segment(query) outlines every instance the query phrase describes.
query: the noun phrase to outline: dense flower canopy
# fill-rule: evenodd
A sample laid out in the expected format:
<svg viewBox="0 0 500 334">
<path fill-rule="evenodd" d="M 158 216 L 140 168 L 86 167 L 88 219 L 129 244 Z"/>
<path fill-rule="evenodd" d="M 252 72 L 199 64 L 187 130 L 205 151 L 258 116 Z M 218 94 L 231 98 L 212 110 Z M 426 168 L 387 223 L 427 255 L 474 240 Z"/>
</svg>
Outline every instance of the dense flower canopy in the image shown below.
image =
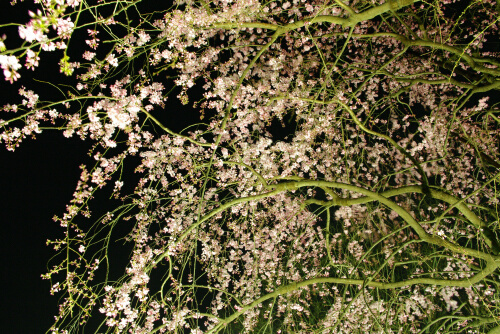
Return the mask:
<svg viewBox="0 0 500 334">
<path fill-rule="evenodd" d="M 10 151 L 49 127 L 94 143 L 91 152 L 96 164 L 84 166 L 66 213 L 55 219 L 65 231 L 65 238 L 49 241 L 59 255 L 44 278 L 51 280 L 52 293 L 63 296 L 52 333 L 80 333 L 87 326 L 98 333 L 361 333 L 496 333 L 500 328 L 498 180 L 500 164 L 499 100 L 500 80 L 499 6 L 496 1 L 340 0 L 313 0 L 263 1 L 251 0 L 177 1 L 169 8 L 152 1 L 105 0 L 96 3 L 76 0 L 39 0 L 30 13 L 31 20 L 18 26 L 18 35 L 2 37 L 0 63 L 6 80 L 15 85 L 21 77 L 20 99 L 3 107 L 1 140 Z M 44 101 L 29 78 L 35 78 L 45 59 L 59 58 L 60 72 L 72 78 L 71 85 L 60 85 L 61 99 Z M 100 218 L 90 212 L 97 192 L 110 192 L 118 204 Z M 183 113 L 187 108 L 196 112 L 188 127 L 178 130 L 164 118 L 167 112 Z M 118 275 L 112 260 L 113 247 L 129 253 L 128 262 Z M 3 42 L 21 37 L 22 46 L 7 49 Z M 186 107 L 170 111 L 177 99 Z"/>
</svg>

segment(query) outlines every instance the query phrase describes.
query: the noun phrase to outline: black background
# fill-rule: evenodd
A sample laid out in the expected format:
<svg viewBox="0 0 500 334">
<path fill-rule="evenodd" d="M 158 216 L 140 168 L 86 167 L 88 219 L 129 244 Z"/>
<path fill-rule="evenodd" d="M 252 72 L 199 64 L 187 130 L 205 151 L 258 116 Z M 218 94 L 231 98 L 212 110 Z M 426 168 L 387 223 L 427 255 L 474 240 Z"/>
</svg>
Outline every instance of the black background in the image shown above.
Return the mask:
<svg viewBox="0 0 500 334">
<path fill-rule="evenodd" d="M 0 214 L 2 226 L 0 234 L 0 249 L 3 261 L 1 273 L 4 290 L 2 295 L 0 333 L 45 333 L 54 322 L 54 316 L 58 314 L 58 295 L 50 296 L 50 282 L 40 277 L 47 272 L 47 263 L 56 253 L 51 246 L 46 245 L 47 239 L 63 238 L 64 229 L 51 219 L 55 216 L 63 216 L 75 190 L 81 171 L 79 166 L 86 163 L 90 168 L 96 162 L 87 154 L 92 144 L 89 140 L 83 141 L 75 136 L 69 139 L 63 136 L 62 131 L 44 130 L 36 139 L 26 138 L 14 152 L 7 151 L 3 142 L 0 146 Z M 41 101 L 52 101 L 63 98 L 57 89 L 48 84 L 33 82 L 33 77 L 44 81 L 75 86 L 76 82 L 74 78 L 68 78 L 59 73 L 58 61 L 62 56 L 62 50 L 52 52 L 40 52 L 40 67 L 34 72 L 25 68 L 20 69 L 21 79 L 13 84 L 4 80 L 4 76 L 0 73 L 0 108 L 8 103 L 17 104 L 21 103 L 22 97 L 18 95 L 18 89 L 23 86 L 39 95 Z M 37 6 L 28 0 L 11 7 L 5 0 L 0 11 L 0 36 L 6 34 L 5 43 L 9 51 L 21 46 L 17 26 L 5 23 L 26 23 L 31 19 L 27 10 L 36 11 Z M 181 105 L 175 98 L 175 90 L 164 111 L 155 110 L 157 117 L 173 131 L 180 131 L 188 125 L 199 120 L 199 114 L 191 108 Z M 79 31 L 77 41 L 71 41 L 70 51 L 71 57 L 84 52 L 83 48 L 77 46 L 79 41 L 85 48 L 84 37 Z M 106 205 L 94 200 L 91 204 L 92 211 L 102 213 L 107 211 Z M 9 119 L 13 114 L 1 113 L 0 119 Z M 20 61 L 24 66 L 24 56 Z M 167 7 L 169 1 L 162 3 Z M 194 96 L 200 93 L 195 91 Z"/>
<path fill-rule="evenodd" d="M 41 275 L 46 272 L 46 262 L 55 254 L 52 248 L 46 245 L 47 238 L 62 237 L 62 228 L 51 219 L 55 214 L 62 215 L 74 191 L 80 172 L 79 168 L 85 151 L 81 141 L 77 139 L 66 140 L 59 131 L 51 133 L 42 133 L 37 140 L 27 140 L 14 152 L 7 152 L 3 147 L 0 151 L 0 186 L 2 227 L 0 237 L 2 260 L 2 279 L 4 290 L 2 294 L 2 312 L 1 333 L 43 333 L 53 324 L 53 316 L 57 314 L 57 297 L 49 295 L 50 281 L 42 280 Z"/>
<path fill-rule="evenodd" d="M 45 131 L 34 140 L 26 138 L 15 152 L 7 151 L 4 144 L 0 148 L 0 221 L 2 225 L 0 235 L 0 251 L 2 255 L 1 273 L 3 290 L 2 292 L 0 333 L 45 333 L 53 323 L 54 317 L 57 313 L 58 297 L 49 295 L 50 285 L 49 281 L 43 280 L 40 275 L 47 272 L 46 264 L 55 251 L 46 245 L 46 240 L 63 236 L 61 227 L 51 219 L 55 214 L 62 215 L 74 191 L 80 172 L 78 166 L 84 162 L 86 149 L 89 144 L 77 139 L 65 139 L 61 132 Z M 24 68 L 20 70 L 22 79 L 13 85 L 4 80 L 3 74 L 0 75 L 0 105 L 21 103 L 21 97 L 16 95 L 20 85 L 26 85 L 26 89 L 33 89 L 40 95 L 54 93 L 45 86 L 36 86 L 26 79 L 33 73 Z M 13 7 L 9 6 L 9 1 L 3 1 L 0 13 L 0 24 L 11 22 L 25 23 L 29 21 L 28 9 L 36 8 L 32 1 L 26 1 Z M 6 34 L 6 48 L 11 49 L 20 45 L 16 26 L 2 26 L 0 30 L 0 35 Z M 51 80 L 59 75 L 51 74 L 57 64 L 56 60 L 37 75 L 40 79 Z M 8 119 L 9 115 L 2 113 L 1 118 Z"/>
</svg>

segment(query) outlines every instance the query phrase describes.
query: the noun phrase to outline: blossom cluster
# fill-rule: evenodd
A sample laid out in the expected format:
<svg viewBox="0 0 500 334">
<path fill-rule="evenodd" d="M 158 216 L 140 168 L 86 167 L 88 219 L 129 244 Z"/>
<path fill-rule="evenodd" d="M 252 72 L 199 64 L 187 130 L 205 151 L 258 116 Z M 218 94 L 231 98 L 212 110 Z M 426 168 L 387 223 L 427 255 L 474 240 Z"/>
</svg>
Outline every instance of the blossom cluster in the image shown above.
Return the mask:
<svg viewBox="0 0 500 334">
<path fill-rule="evenodd" d="M 30 15 L 33 19 L 18 30 L 28 44 L 24 50 L 0 54 L 0 65 L 12 84 L 18 77 L 20 54 L 26 55 L 26 66 L 33 70 L 43 62 L 39 52 L 64 47 L 77 28 L 89 37 L 82 42 L 82 57 L 71 63 L 66 55 L 60 61 L 61 71 L 75 78 L 74 88 L 63 101 L 43 102 L 33 90 L 21 88 L 22 103 L 3 107 L 9 119 L 2 122 L 2 139 L 11 150 L 24 138 L 50 126 L 92 142 L 93 166 L 84 166 L 73 197 L 59 222 L 66 232 L 65 237 L 51 242 L 64 259 L 44 277 L 53 280 L 52 293 L 64 293 L 53 333 L 59 333 L 83 320 L 71 317 L 74 307 L 91 318 L 96 309 L 106 325 L 105 331 L 139 333 L 189 331 L 193 333 L 237 332 L 410 333 L 492 329 L 498 320 L 499 278 L 495 273 L 499 264 L 498 174 L 500 133 L 498 112 L 499 53 L 486 48 L 487 41 L 498 34 L 498 8 L 494 0 L 471 4 L 456 14 L 456 0 L 430 4 L 416 2 L 288 0 L 264 3 L 253 0 L 177 1 L 176 7 L 146 15 L 133 5 L 111 17 L 95 16 L 94 25 L 73 22 L 71 13 L 112 8 L 113 1 L 91 7 L 82 1 L 41 1 L 45 11 Z M 128 263 L 118 279 L 108 278 L 112 244 L 120 239 L 130 245 Z M 99 218 L 91 213 L 92 198 L 97 191 L 105 192 L 109 183 L 120 204 Z M 186 128 L 177 130 L 167 117 L 175 99 L 198 115 Z M 95 218 L 92 227 L 80 222 L 82 217 Z M 136 173 L 123 176 L 130 163 Z M 51 26 L 58 37 L 47 38 Z M 473 23 L 463 25 L 465 17 Z"/>
</svg>

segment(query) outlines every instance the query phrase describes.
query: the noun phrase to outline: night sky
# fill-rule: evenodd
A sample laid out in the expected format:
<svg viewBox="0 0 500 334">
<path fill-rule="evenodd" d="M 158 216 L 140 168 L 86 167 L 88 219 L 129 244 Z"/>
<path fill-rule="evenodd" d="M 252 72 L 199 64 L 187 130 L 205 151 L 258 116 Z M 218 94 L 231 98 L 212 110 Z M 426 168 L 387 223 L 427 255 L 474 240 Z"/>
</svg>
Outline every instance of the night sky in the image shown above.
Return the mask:
<svg viewBox="0 0 500 334">
<path fill-rule="evenodd" d="M 62 217 L 76 187 L 80 174 L 79 165 L 95 161 L 87 155 L 92 143 L 75 137 L 68 139 L 63 136 L 61 131 L 45 131 L 34 140 L 26 138 L 14 152 L 8 152 L 2 142 L 0 149 L 0 198 L 2 231 L 0 235 L 3 264 L 1 271 L 4 290 L 2 295 L 0 333 L 45 333 L 53 323 L 57 310 L 59 296 L 50 296 L 50 282 L 40 277 L 47 272 L 47 262 L 56 254 L 52 247 L 46 245 L 47 239 L 63 238 L 63 229 L 51 219 L 55 214 Z M 20 70 L 21 80 L 11 85 L 0 73 L 0 105 L 21 103 L 21 98 L 17 92 L 21 84 L 40 95 L 40 100 L 56 100 L 61 97 L 56 89 L 47 84 L 38 84 L 28 79 L 34 76 L 31 71 L 24 68 Z M 196 111 L 185 107 L 172 98 L 166 109 L 156 116 L 174 131 L 179 131 L 198 118 Z M 61 50 L 53 53 L 42 52 L 40 62 L 41 66 L 34 73 L 36 78 L 47 81 L 75 85 L 75 81 L 59 74 L 58 62 L 62 55 Z M 13 7 L 4 6 L 0 12 L 0 25 L 11 22 L 24 23 L 29 22 L 28 10 L 33 10 L 34 6 L 32 1 L 25 1 Z M 4 34 L 8 37 L 5 41 L 8 50 L 21 46 L 16 26 L 0 27 L 0 36 Z M 93 212 L 107 212 L 107 208 L 95 200 L 90 203 Z M 72 42 L 73 52 L 84 52 L 74 47 L 78 44 Z M 3 113 L 0 118 L 7 119 L 10 115 Z"/>
<path fill-rule="evenodd" d="M 2 229 L 0 235 L 0 249 L 2 256 L 1 276 L 3 289 L 2 293 L 0 333 L 45 333 L 53 322 L 53 316 L 57 314 L 57 297 L 49 295 L 50 283 L 41 279 L 41 274 L 46 273 L 46 264 L 55 251 L 45 245 L 46 239 L 63 236 L 57 223 L 52 221 L 53 214 L 62 214 L 74 190 L 79 173 L 78 165 L 82 163 L 82 153 L 85 145 L 79 140 L 65 140 L 60 132 L 44 132 L 36 140 L 26 139 L 15 152 L 8 152 L 2 142 L 0 150 L 0 204 Z M 31 0 L 11 8 L 6 0 L 0 12 L 0 22 L 27 22 L 29 18 L 27 8 L 34 8 Z M 0 84 L 1 90 L 0 105 L 19 103 L 21 98 L 15 96 L 20 84 L 10 85 L 1 73 Z M 8 36 L 5 42 L 8 49 L 19 46 L 17 27 L 1 27 L 0 34 Z M 21 73 L 28 77 L 32 72 L 22 68 Z M 0 118 L 6 119 L 7 115 L 3 114 Z M 49 78 L 43 72 L 41 77 Z"/>
<path fill-rule="evenodd" d="M 49 295 L 50 281 L 42 280 L 40 275 L 46 272 L 46 264 L 54 252 L 46 243 L 47 238 L 62 237 L 61 229 L 56 222 L 52 221 L 54 214 L 62 214 L 74 190 L 80 172 L 78 167 L 82 162 L 83 146 L 81 140 L 66 140 L 60 132 L 41 134 L 37 140 L 26 140 L 15 153 L 5 151 L 3 147 L 0 151 L 0 177 L 2 223 L 1 250 L 3 260 L 2 273 L 3 287 L 1 333 L 44 333 L 50 326 L 57 311 L 57 297 Z"/>
</svg>

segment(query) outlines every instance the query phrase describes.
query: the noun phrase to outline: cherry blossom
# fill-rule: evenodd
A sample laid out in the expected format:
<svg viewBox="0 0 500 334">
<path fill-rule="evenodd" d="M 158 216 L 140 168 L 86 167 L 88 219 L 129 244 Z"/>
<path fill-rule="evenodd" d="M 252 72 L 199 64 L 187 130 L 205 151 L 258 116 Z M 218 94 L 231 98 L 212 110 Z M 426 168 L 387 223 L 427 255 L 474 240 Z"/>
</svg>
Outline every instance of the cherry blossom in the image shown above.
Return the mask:
<svg viewBox="0 0 500 334">
<path fill-rule="evenodd" d="M 497 186 L 500 166 L 499 98 L 498 5 L 492 0 L 470 3 L 462 1 L 341 1 L 297 0 L 264 2 L 251 0 L 178 1 L 173 8 L 141 12 L 145 0 L 133 6 L 118 0 L 89 5 L 83 1 L 39 1 L 42 11 L 32 10 L 31 20 L 18 29 L 24 43 L 19 49 L 1 50 L 0 63 L 7 81 L 35 77 L 44 62 L 45 51 L 61 49 L 60 70 L 75 81 L 66 98 L 56 101 L 41 101 L 32 84 L 19 90 L 20 100 L 3 108 L 1 141 L 12 151 L 27 137 L 54 128 L 92 142 L 93 164 L 84 165 L 65 213 L 54 218 L 64 229 L 65 237 L 50 241 L 60 259 L 43 277 L 51 281 L 51 292 L 62 296 L 52 333 L 73 333 L 94 317 L 103 323 L 100 332 L 147 333 L 187 332 L 360 333 L 485 332 L 498 330 L 500 252 Z M 109 278 L 111 248 L 127 250 L 117 243 L 117 230 L 122 231 L 130 256 L 120 278 Z M 179 129 L 165 119 L 175 99 L 195 114 L 186 128 Z M 99 218 L 92 213 L 93 198 L 98 191 L 121 202 Z M 20 58 L 33 71 L 21 71 Z M 89 13 L 88 22 L 75 19 Z M 82 50 L 77 58 L 72 50 Z M 125 171 L 133 165 L 134 174 Z"/>
</svg>

